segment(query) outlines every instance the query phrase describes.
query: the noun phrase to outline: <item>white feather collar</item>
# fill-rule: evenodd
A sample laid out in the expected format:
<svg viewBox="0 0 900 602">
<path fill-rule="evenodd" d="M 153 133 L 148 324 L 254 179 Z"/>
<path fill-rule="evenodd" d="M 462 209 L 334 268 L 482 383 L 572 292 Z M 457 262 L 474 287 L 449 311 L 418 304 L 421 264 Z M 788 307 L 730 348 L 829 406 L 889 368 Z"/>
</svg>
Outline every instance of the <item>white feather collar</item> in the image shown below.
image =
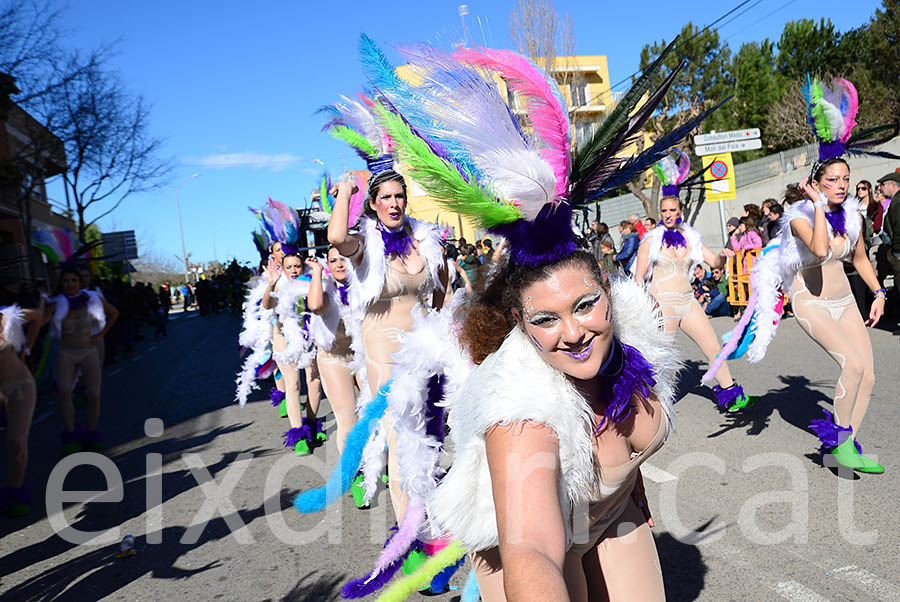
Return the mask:
<svg viewBox="0 0 900 602">
<path fill-rule="evenodd" d="M 359 265 L 348 271 L 351 279 L 350 298 L 350 305 L 354 313 L 362 313 L 380 296 L 384 286 L 386 272 L 389 268 L 389 259 L 385 257 L 383 240 L 376 220 L 364 215 L 360 220 L 360 232 L 364 237 L 363 254 Z M 436 226 L 407 216 L 406 219 L 412 230 L 412 235 L 418 243 L 418 251 L 425 261 L 435 287 L 441 289 L 440 270 L 444 264 L 439 232 Z"/>
<path fill-rule="evenodd" d="M 650 280 L 654 264 L 659 261 L 662 245 L 663 235 L 666 229 L 662 223 L 645 234 L 642 244 L 649 244 L 649 259 L 647 271 L 645 275 L 645 282 Z M 690 255 L 691 263 L 690 270 L 704 262 L 703 251 L 703 238 L 700 232 L 686 223 L 682 222 L 678 227 L 684 235 L 690 246 Z"/>
<path fill-rule="evenodd" d="M 95 291 L 87 290 L 83 290 L 88 296 L 87 311 L 94 322 L 92 329 L 92 333 L 98 332 L 104 328 L 106 324 L 106 318 L 101 295 Z M 62 322 L 69 312 L 70 307 L 68 297 L 63 293 L 52 298 L 50 301 L 55 304 L 55 310 L 53 318 L 51 320 L 51 334 L 52 338 L 56 339 L 60 338 Z"/>
<path fill-rule="evenodd" d="M 26 343 L 25 328 L 25 315 L 23 310 L 17 305 L 13 305 L 6 307 L 0 308 L 0 316 L 3 322 L 2 338 L 11 345 L 16 354 L 20 352 Z"/>
</svg>

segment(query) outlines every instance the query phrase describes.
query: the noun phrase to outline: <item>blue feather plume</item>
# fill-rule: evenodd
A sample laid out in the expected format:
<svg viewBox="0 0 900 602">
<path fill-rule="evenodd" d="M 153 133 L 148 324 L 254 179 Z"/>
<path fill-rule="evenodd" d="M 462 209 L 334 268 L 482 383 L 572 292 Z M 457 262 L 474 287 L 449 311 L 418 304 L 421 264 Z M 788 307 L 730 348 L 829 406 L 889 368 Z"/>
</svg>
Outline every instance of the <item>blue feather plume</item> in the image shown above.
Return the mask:
<svg viewBox="0 0 900 602">
<path fill-rule="evenodd" d="M 301 513 L 305 514 L 320 511 L 349 491 L 351 484 L 360 467 L 363 450 L 376 426 L 377 421 L 383 417 L 387 408 L 387 397 L 392 381 L 390 380 L 379 389 L 375 397 L 367 404 L 362 416 L 347 435 L 344 452 L 338 464 L 332 472 L 325 486 L 299 493 L 294 500 L 294 506 Z"/>
</svg>

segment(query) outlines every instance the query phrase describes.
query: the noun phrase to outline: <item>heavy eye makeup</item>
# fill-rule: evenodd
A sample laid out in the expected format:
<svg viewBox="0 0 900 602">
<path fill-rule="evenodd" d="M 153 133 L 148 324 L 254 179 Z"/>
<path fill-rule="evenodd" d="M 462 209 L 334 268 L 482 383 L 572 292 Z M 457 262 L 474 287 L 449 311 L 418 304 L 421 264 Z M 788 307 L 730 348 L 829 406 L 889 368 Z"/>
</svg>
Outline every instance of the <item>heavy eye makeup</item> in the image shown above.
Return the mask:
<svg viewBox="0 0 900 602">
<path fill-rule="evenodd" d="M 593 293 L 584 296 L 579 299 L 574 306 L 574 315 L 579 316 L 585 316 L 590 313 L 603 297 L 603 292 Z M 559 316 L 552 312 L 538 312 L 528 317 L 529 324 L 536 327 L 548 328 L 556 324 L 559 320 Z"/>
</svg>

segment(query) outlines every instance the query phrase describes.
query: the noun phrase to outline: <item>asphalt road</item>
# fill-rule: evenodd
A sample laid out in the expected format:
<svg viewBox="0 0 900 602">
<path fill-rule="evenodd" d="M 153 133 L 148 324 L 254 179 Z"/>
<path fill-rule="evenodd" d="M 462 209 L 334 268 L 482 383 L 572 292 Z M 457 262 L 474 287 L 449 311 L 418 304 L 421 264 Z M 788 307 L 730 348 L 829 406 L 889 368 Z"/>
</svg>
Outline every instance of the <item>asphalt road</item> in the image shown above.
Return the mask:
<svg viewBox="0 0 900 602">
<path fill-rule="evenodd" d="M 332 440 L 311 457 L 299 458 L 281 448 L 281 433 L 288 428 L 262 396 L 242 409 L 232 402 L 234 374 L 237 370 L 237 318 L 225 314 L 202 317 L 192 313 L 172 318 L 168 340 L 143 340 L 136 353 L 105 370 L 102 429 L 110 448 L 104 455 L 122 480 L 120 501 L 99 499 L 67 504 L 62 516 L 75 530 L 101 532 L 112 529 L 108 540 L 78 545 L 57 534 L 65 526 L 57 513 L 52 526 L 42 500 L 22 519 L 0 518 L 0 599 L 19 602 L 61 600 L 336 600 L 342 583 L 369 570 L 394 519 L 386 493 L 382 489 L 371 511 L 357 511 L 348 496 L 323 515 L 301 516 L 289 506 L 294 493 L 320 483 L 337 458 Z M 900 581 L 895 570 L 900 553 L 894 509 L 900 496 L 900 444 L 892 432 L 900 422 L 900 412 L 891 392 L 900 390 L 900 339 L 887 330 L 872 331 L 878 381 L 860 439 L 866 450 L 888 467 L 884 475 L 847 476 L 821 465 L 816 439 L 804 426 L 829 405 L 836 376 L 836 365 L 788 319 L 763 363 L 752 366 L 741 359 L 731 369 L 748 392 L 764 396 L 758 405 L 739 416 L 722 416 L 715 410 L 709 390 L 699 386 L 702 356 L 687 338 L 678 339 L 688 361 L 678 410 L 678 434 L 643 468 L 669 600 L 900 601 Z M 53 408 L 40 407 L 32 433 L 28 483 L 36 499 L 43 500 L 51 470 L 59 467 L 58 419 Z M 102 491 L 107 487 L 97 467 L 77 466 L 65 476 L 65 490 Z M 135 537 L 135 556 L 118 560 L 119 540 L 129 533 Z M 718 332 L 727 331 L 732 321 L 720 317 L 713 322 Z M 450 583 L 461 585 L 467 571 L 463 569 Z M 436 598 L 454 601 L 458 591 Z M 328 432 L 334 432 L 333 416 L 328 415 Z"/>
</svg>

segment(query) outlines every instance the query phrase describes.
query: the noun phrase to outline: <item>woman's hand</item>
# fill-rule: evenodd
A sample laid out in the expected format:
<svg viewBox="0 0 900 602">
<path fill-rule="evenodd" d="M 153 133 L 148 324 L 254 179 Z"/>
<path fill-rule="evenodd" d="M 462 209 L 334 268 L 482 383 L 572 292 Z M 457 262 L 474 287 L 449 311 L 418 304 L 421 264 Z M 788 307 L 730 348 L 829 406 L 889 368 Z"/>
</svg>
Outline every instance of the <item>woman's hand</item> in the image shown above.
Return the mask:
<svg viewBox="0 0 900 602">
<path fill-rule="evenodd" d="M 632 498 L 636 505 L 642 512 L 648 524 L 651 528 L 654 527 L 654 522 L 651 515 L 642 477 L 640 470 L 638 470 L 636 481 L 632 493 Z"/>
<path fill-rule="evenodd" d="M 313 275 L 318 276 L 322 274 L 323 268 L 322 264 L 314 257 L 307 257 L 305 261 L 306 266 L 311 271 Z"/>
<path fill-rule="evenodd" d="M 885 303 L 885 299 L 882 297 L 876 297 L 871 306 L 869 319 L 865 323 L 866 326 L 873 327 L 877 324 L 884 313 Z"/>
<path fill-rule="evenodd" d="M 799 188 L 804 192 L 809 200 L 816 202 L 821 200 L 821 194 L 817 186 L 808 178 L 804 178 L 799 184 Z"/>
<path fill-rule="evenodd" d="M 731 258 L 735 257 L 735 254 L 733 250 L 725 248 L 724 248 L 720 251 L 719 256 L 727 258 Z"/>
<path fill-rule="evenodd" d="M 267 263 L 264 271 L 267 281 L 269 285 L 274 285 L 277 281 L 280 276 L 280 273 L 277 264 L 273 258 L 270 258 Z"/>
<path fill-rule="evenodd" d="M 334 183 L 329 193 L 332 197 L 338 198 L 342 192 L 345 193 L 348 198 L 357 192 L 359 189 L 355 182 L 343 181 L 339 181 Z"/>
</svg>

